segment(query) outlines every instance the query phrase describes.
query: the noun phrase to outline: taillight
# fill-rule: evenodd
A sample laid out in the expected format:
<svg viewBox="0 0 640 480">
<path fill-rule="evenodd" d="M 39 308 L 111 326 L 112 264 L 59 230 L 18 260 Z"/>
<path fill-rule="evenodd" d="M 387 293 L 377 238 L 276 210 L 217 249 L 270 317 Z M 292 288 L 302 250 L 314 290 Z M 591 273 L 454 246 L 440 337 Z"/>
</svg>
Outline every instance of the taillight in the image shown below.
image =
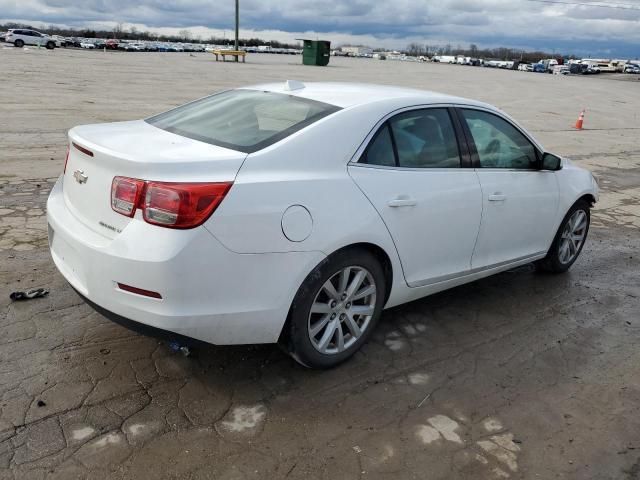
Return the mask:
<svg viewBox="0 0 640 480">
<path fill-rule="evenodd" d="M 122 177 L 115 177 L 112 183 L 111 202 L 113 210 L 128 217 L 133 217 L 137 208 L 142 210 L 144 220 L 148 223 L 171 228 L 187 229 L 199 226 L 207 220 L 224 198 L 233 183 L 180 183 L 154 182 Z"/>
<path fill-rule="evenodd" d="M 70 150 L 69 147 L 68 147 L 64 164 L 63 174 L 67 173 L 66 172 L 67 165 L 69 157 Z"/>
<path fill-rule="evenodd" d="M 144 188 L 144 182 L 140 180 L 123 177 L 115 177 L 112 182 L 111 197 L 111 203 L 112 209 L 118 213 L 129 217 L 133 217 L 141 195 Z"/>
</svg>

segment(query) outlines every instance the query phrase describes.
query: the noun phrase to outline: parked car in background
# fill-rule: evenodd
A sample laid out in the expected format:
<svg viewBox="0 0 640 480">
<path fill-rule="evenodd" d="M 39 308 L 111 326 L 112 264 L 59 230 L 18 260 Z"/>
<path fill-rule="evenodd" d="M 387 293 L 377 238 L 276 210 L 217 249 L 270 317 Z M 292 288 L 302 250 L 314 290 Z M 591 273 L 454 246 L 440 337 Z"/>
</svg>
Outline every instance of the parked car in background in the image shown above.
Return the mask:
<svg viewBox="0 0 640 480">
<path fill-rule="evenodd" d="M 572 63 L 568 65 L 569 71 L 569 73 L 574 74 L 586 74 L 586 70 L 588 69 L 588 65 L 577 63 Z"/>
<path fill-rule="evenodd" d="M 542 64 L 545 66 L 546 72 L 551 73 L 553 72 L 553 68 L 556 66 L 562 64 L 556 59 L 543 59 L 538 62 L 538 64 Z"/>
<path fill-rule="evenodd" d="M 40 46 L 45 47 L 48 49 L 53 49 L 61 46 L 61 42 L 50 36 L 34 30 L 26 29 L 9 29 L 5 36 L 5 42 L 11 43 L 15 46 L 20 48 L 26 45 Z"/>
<path fill-rule="evenodd" d="M 553 67 L 552 74 L 555 75 L 568 75 L 572 72 L 570 72 L 570 67 L 566 65 L 557 65 Z"/>
<path fill-rule="evenodd" d="M 547 71 L 547 67 L 545 64 L 539 63 L 535 63 L 537 64 L 533 64 L 532 69 L 531 71 L 535 73 L 546 73 Z"/>
<path fill-rule="evenodd" d="M 548 272 L 566 272 L 577 259 L 587 239 L 591 206 L 598 198 L 598 186 L 590 172 L 549 152 L 509 116 L 489 104 L 431 92 L 374 85 L 288 82 L 224 91 L 144 120 L 75 127 L 69 133 L 69 150 L 63 173 L 48 196 L 47 211 L 50 251 L 59 271 L 87 302 L 114 320 L 183 343 L 192 338 L 216 344 L 279 343 L 302 365 L 319 368 L 333 367 L 353 355 L 370 337 L 382 310 L 532 262 Z"/>
<path fill-rule="evenodd" d="M 96 47 L 97 46 L 93 43 L 86 40 L 80 43 L 80 47 L 84 49 L 95 49 Z"/>
<path fill-rule="evenodd" d="M 81 41 L 79 38 L 73 37 L 65 37 L 62 43 L 62 46 L 67 47 L 73 47 L 80 48 Z"/>
<path fill-rule="evenodd" d="M 0 42 L 5 42 L 6 34 L 8 32 L 0 32 Z"/>
<path fill-rule="evenodd" d="M 640 66 L 637 64 L 635 64 L 630 63 L 625 65 L 623 71 L 624 73 L 635 74 L 640 74 Z"/>
<path fill-rule="evenodd" d="M 105 42 L 105 47 L 108 49 L 113 50 L 117 50 L 119 42 L 117 39 L 107 39 Z"/>
</svg>

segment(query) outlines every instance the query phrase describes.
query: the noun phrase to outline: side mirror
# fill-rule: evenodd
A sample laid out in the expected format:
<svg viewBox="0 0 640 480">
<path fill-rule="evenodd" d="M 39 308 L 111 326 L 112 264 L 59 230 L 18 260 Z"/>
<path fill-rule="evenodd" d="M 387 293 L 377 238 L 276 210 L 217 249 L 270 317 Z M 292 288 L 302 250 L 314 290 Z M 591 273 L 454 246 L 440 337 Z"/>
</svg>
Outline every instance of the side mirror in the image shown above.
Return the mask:
<svg viewBox="0 0 640 480">
<path fill-rule="evenodd" d="M 556 171 L 562 169 L 562 163 L 561 158 L 557 156 L 547 152 L 543 154 L 541 165 L 542 163 L 541 170 Z"/>
</svg>

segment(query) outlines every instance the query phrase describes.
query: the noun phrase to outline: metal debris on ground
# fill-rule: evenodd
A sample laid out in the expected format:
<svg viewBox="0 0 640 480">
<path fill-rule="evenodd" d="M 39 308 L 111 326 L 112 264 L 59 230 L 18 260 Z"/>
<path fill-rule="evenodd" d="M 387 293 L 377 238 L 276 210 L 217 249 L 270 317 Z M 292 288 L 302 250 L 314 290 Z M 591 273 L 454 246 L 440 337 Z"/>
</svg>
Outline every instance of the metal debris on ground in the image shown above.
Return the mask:
<svg viewBox="0 0 640 480">
<path fill-rule="evenodd" d="M 32 289 L 25 292 L 23 291 L 15 291 L 10 294 L 10 299 L 14 301 L 24 300 L 28 300 L 36 298 L 44 297 L 49 294 L 49 290 L 42 288 L 35 288 L 37 289 Z"/>
</svg>

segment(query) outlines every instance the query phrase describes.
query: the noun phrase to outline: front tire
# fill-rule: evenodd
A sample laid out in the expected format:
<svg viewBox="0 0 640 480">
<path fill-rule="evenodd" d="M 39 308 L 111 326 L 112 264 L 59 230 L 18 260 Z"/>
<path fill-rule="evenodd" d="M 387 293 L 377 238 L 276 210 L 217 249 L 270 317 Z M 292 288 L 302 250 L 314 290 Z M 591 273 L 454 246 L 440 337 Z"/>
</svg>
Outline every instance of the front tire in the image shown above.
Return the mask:
<svg viewBox="0 0 640 480">
<path fill-rule="evenodd" d="M 333 367 L 347 360 L 367 341 L 379 318 L 385 301 L 386 281 L 383 269 L 378 260 L 369 251 L 349 249 L 338 252 L 326 259 L 309 274 L 299 289 L 292 305 L 285 333 L 285 348 L 294 359 L 306 367 L 323 369 Z"/>
<path fill-rule="evenodd" d="M 540 270 L 555 273 L 563 273 L 569 270 L 580 254 L 586 241 L 590 223 L 590 206 L 588 202 L 584 200 L 578 200 L 571 208 L 565 216 L 555 236 L 551 247 L 546 257 L 536 263 Z"/>
<path fill-rule="evenodd" d="M 48 43 L 47 41 L 46 47 L 47 49 L 52 50 L 55 48 L 55 43 L 53 41 L 49 41 Z"/>
</svg>

